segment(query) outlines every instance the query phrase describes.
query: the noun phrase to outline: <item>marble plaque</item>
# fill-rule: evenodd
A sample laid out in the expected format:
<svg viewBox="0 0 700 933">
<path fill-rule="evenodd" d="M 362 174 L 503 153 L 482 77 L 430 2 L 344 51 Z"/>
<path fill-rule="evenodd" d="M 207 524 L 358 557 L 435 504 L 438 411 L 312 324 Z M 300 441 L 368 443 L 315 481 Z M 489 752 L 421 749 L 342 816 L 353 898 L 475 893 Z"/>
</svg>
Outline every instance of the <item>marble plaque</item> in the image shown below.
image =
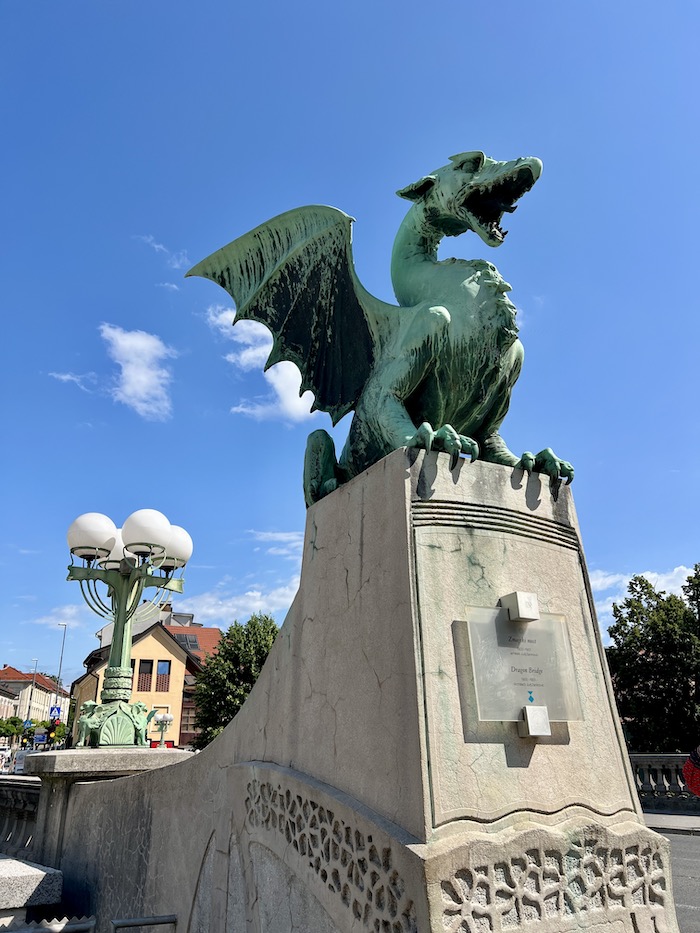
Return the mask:
<svg viewBox="0 0 700 933">
<path fill-rule="evenodd" d="M 468 631 L 479 719 L 486 721 L 517 721 L 521 719 L 523 707 L 546 705 L 550 721 L 569 721 L 582 719 L 574 662 L 565 618 L 561 615 L 543 613 L 538 620 L 525 623 L 511 622 L 507 609 L 469 608 L 466 624 Z"/>
</svg>

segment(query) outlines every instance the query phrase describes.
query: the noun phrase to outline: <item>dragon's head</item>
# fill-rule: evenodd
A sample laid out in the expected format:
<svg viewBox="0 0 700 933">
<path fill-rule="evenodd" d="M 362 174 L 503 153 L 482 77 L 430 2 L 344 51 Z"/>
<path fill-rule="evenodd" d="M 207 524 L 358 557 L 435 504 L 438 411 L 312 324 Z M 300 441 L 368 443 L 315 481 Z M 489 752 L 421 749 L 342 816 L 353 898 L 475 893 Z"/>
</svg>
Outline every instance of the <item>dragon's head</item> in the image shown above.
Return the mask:
<svg viewBox="0 0 700 933">
<path fill-rule="evenodd" d="M 428 223 L 441 235 L 455 236 L 471 230 L 478 234 L 485 243 L 493 247 L 500 246 L 508 232 L 499 225 L 504 213 L 516 211 L 516 201 L 532 188 L 542 172 L 542 162 L 531 157 L 505 162 L 494 161 L 478 150 L 450 156 L 450 163 L 397 192 L 399 196 L 421 203 Z"/>
</svg>

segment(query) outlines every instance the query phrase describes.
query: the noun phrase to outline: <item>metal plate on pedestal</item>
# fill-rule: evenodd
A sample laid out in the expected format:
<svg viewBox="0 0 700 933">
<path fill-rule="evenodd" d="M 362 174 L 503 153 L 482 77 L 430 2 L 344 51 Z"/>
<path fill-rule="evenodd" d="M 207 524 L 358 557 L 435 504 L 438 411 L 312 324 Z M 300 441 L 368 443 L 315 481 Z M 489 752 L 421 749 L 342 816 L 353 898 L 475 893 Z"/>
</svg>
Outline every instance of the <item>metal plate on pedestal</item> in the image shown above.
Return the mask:
<svg viewBox="0 0 700 933">
<path fill-rule="evenodd" d="M 459 624 L 467 626 L 479 717 L 481 721 L 519 721 L 525 706 L 547 706 L 550 722 L 582 720 L 574 662 L 565 618 L 561 615 L 543 613 L 539 620 L 523 623 L 512 622 L 506 609 L 469 608 L 467 620 Z"/>
</svg>

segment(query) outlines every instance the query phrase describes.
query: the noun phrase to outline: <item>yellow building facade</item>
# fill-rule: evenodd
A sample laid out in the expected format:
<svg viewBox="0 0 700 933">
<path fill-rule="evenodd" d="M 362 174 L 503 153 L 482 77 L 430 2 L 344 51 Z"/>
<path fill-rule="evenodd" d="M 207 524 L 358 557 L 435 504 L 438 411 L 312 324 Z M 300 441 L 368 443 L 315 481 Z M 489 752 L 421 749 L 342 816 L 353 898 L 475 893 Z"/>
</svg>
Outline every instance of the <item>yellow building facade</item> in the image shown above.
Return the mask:
<svg viewBox="0 0 700 933">
<path fill-rule="evenodd" d="M 156 622 L 147 629 L 134 637 L 132 643 L 132 668 L 133 672 L 132 703 L 140 701 L 149 709 L 172 714 L 173 720 L 164 737 L 167 743 L 173 742 L 175 746 L 187 744 L 188 736 L 194 735 L 194 705 L 187 695 L 191 695 L 194 674 L 201 666 L 196 657 L 182 647 L 161 623 Z M 106 653 L 106 649 L 92 653 L 86 662 L 89 671 L 73 684 L 76 714 L 72 732 L 73 740 L 77 741 L 77 721 L 81 705 L 90 699 L 99 703 L 108 659 L 98 655 Z M 150 722 L 147 736 L 148 740 L 160 740 L 160 734 L 153 717 Z M 186 630 L 197 632 L 197 627 Z"/>
</svg>

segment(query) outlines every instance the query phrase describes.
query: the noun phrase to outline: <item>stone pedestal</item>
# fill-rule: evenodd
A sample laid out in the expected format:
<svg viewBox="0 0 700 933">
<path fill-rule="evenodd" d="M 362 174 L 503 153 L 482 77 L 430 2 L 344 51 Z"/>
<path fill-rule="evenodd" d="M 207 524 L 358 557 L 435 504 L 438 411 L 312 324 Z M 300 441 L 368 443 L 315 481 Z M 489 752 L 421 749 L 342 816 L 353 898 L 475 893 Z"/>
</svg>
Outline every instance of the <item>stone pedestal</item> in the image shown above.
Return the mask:
<svg viewBox="0 0 700 933">
<path fill-rule="evenodd" d="M 350 929 L 360 919 L 372 929 L 497 931 L 536 923 L 537 930 L 608 926 L 631 931 L 674 924 L 667 843 L 644 827 L 613 699 L 592 601 L 572 498 L 567 488 L 554 503 L 545 480 L 487 464 L 461 461 L 453 474 L 446 457 L 398 451 L 309 511 L 301 589 L 259 688 L 232 726 L 239 757 L 285 765 L 297 773 L 261 772 L 249 783 L 245 831 L 249 843 L 274 850 L 286 869 L 276 868 L 280 885 L 287 869 L 304 876 L 337 899 L 333 915 L 339 929 Z M 552 724 L 549 738 L 520 738 L 516 722 L 482 722 L 478 717 L 467 624 L 470 608 L 497 608 L 500 598 L 517 590 L 537 594 L 540 611 L 562 615 L 570 638 L 583 719 Z M 373 819 L 342 817 L 329 795 L 298 788 L 300 775 L 310 775 L 372 810 Z M 377 843 L 379 816 L 412 837 Z M 269 885 L 272 868 L 250 871 L 249 882 L 263 872 Z M 347 909 L 347 922 L 339 922 L 338 907 Z M 365 846 L 347 843 L 360 835 Z"/>
<path fill-rule="evenodd" d="M 668 842 L 644 826 L 612 696 L 569 488 L 554 503 L 546 481 L 491 464 L 462 462 L 450 473 L 448 456 L 399 450 L 308 510 L 300 590 L 252 694 L 233 722 L 205 751 L 183 766 L 104 786 L 80 785 L 72 801 L 61 864 L 67 883 L 86 892 L 76 909 L 98 913 L 103 930 L 108 916 L 177 913 L 188 931 L 275 933 L 361 931 L 380 933 L 505 933 L 516 928 L 544 933 L 580 930 L 615 933 L 676 931 Z M 495 610 L 501 598 L 516 591 L 536 594 L 540 611 L 563 618 L 571 645 L 581 720 L 551 723 L 551 736 L 521 738 L 517 723 L 479 720 L 467 622 L 471 609 Z M 119 798 L 119 815 L 99 837 L 85 830 Z"/>
</svg>

